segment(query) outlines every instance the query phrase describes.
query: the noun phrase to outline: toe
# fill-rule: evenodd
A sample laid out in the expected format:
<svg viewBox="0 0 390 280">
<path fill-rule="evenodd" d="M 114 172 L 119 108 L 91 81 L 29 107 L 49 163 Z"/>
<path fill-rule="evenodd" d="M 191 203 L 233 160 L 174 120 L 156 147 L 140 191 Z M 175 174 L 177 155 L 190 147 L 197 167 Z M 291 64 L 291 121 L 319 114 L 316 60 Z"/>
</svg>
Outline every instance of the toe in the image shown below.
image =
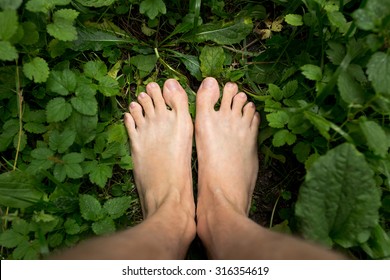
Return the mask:
<svg viewBox="0 0 390 280">
<path fill-rule="evenodd" d="M 130 113 L 135 123 L 136 127 L 139 127 L 143 125 L 145 121 L 144 115 L 143 117 L 142 109 L 141 105 L 135 102 L 131 102 L 129 107 L 130 111 Z"/>
<path fill-rule="evenodd" d="M 147 94 L 143 92 L 141 92 L 138 97 L 138 102 L 140 103 L 144 110 L 145 114 L 146 117 L 150 117 L 154 115 L 154 107 L 153 102 L 150 96 Z"/>
<path fill-rule="evenodd" d="M 254 115 L 256 111 L 256 108 L 254 103 L 252 102 L 250 102 L 246 104 L 243 109 L 243 118 L 250 126 L 253 119 Z"/>
<path fill-rule="evenodd" d="M 135 122 L 133 118 L 130 113 L 125 113 L 124 118 L 124 123 L 128 134 L 130 139 L 133 139 L 136 134 L 137 133 L 136 128 Z"/>
<path fill-rule="evenodd" d="M 185 91 L 179 83 L 179 82 L 174 79 L 168 79 L 164 84 L 163 92 L 163 96 L 166 104 L 172 108 L 174 110 L 179 112 L 182 111 L 187 111 L 188 113 L 188 99 L 187 95 Z"/>
<path fill-rule="evenodd" d="M 146 87 L 146 90 L 148 94 L 152 99 L 154 104 L 155 109 L 158 110 L 166 109 L 166 105 L 164 100 L 162 94 L 161 90 L 158 84 L 154 82 L 150 82 Z"/>
<path fill-rule="evenodd" d="M 232 110 L 235 114 L 240 115 L 242 115 L 242 110 L 244 106 L 246 101 L 247 101 L 247 97 L 245 93 L 241 92 L 234 96 L 233 101 Z"/>
<path fill-rule="evenodd" d="M 226 110 L 227 111 L 232 109 L 232 102 L 233 98 L 237 93 L 238 92 L 238 88 L 236 84 L 234 83 L 230 83 L 230 82 L 226 84 L 224 88 L 223 95 L 221 103 L 220 110 L 224 111 Z"/>
<path fill-rule="evenodd" d="M 257 112 L 256 111 L 252 119 L 251 125 L 251 129 L 257 133 L 257 131 L 258 131 L 261 120 L 260 116 L 261 115 Z"/>
<path fill-rule="evenodd" d="M 219 98 L 219 87 L 218 82 L 213 78 L 209 77 L 205 79 L 204 79 L 197 93 L 196 100 L 196 104 L 197 112 L 202 113 L 207 112 L 214 111 L 214 107 L 217 102 Z"/>
</svg>

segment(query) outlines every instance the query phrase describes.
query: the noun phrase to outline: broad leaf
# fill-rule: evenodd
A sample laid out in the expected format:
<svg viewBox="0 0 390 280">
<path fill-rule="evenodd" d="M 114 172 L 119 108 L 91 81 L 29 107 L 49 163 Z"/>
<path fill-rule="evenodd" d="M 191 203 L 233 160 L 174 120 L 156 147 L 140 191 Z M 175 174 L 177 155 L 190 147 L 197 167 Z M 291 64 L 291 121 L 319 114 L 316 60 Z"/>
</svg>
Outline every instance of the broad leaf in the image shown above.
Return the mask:
<svg viewBox="0 0 390 280">
<path fill-rule="evenodd" d="M 27 10 L 31 11 L 32 12 L 40 12 L 47 13 L 57 5 L 66 5 L 70 3 L 72 1 L 70 0 L 29 0 L 26 5 Z"/>
<path fill-rule="evenodd" d="M 388 53 L 378 52 L 373 55 L 368 63 L 367 68 L 367 72 L 369 79 L 372 83 L 377 93 L 383 94 L 390 98 L 390 54 Z"/>
<path fill-rule="evenodd" d="M 162 14 L 166 14 L 166 8 L 165 4 L 163 0 L 143 0 L 140 5 L 140 12 L 141 14 L 145 14 L 151 19 L 153 19 L 161 13 Z"/>
<path fill-rule="evenodd" d="M 50 133 L 49 138 L 49 145 L 51 150 L 56 151 L 58 150 L 59 153 L 63 153 L 74 143 L 76 136 L 76 132 L 73 130 L 69 129 L 65 129 L 61 134 L 58 130 L 54 130 Z"/>
<path fill-rule="evenodd" d="M 37 83 L 41 83 L 45 82 L 48 78 L 49 74 L 49 68 L 47 62 L 43 59 L 39 57 L 35 57 L 32 61 L 23 65 L 23 72 L 26 76 L 28 79 L 33 80 Z"/>
<path fill-rule="evenodd" d="M 99 79 L 99 81 L 98 90 L 104 95 L 108 97 L 114 96 L 119 94 L 119 84 L 117 80 L 107 75 Z"/>
<path fill-rule="evenodd" d="M 266 118 L 269 123 L 270 126 L 274 128 L 282 128 L 287 124 L 289 120 L 289 114 L 283 111 L 277 111 L 266 115 Z"/>
<path fill-rule="evenodd" d="M 98 80 L 106 75 L 108 71 L 107 72 L 107 67 L 104 62 L 103 62 L 99 60 L 95 61 L 89 61 L 86 63 L 85 63 L 83 67 L 85 76 Z"/>
<path fill-rule="evenodd" d="M 70 9 L 63 9 L 55 12 L 53 17 L 55 22 L 47 25 L 47 30 L 49 34 L 58 39 L 64 41 L 72 41 L 77 39 L 77 31 L 73 24 L 79 13 L 77 11 Z"/>
<path fill-rule="evenodd" d="M 16 48 L 6 41 L 0 41 L 0 60 L 9 61 L 10 61 L 14 60 L 18 58 L 18 54 Z"/>
<path fill-rule="evenodd" d="M 0 8 L 4 10 L 15 10 L 19 8 L 23 1 L 24 0 L 0 0 Z"/>
<path fill-rule="evenodd" d="M 96 235 L 103 235 L 112 233 L 116 230 L 114 221 L 109 217 L 107 217 L 103 219 L 95 222 L 92 225 L 92 229 Z"/>
<path fill-rule="evenodd" d="M 15 10 L 6 10 L 1 12 L 0 13 L 0 27 L 1 25 L 0 32 L 0 40 L 7 41 L 14 35 L 17 30 L 18 26 L 18 18 L 17 14 Z"/>
<path fill-rule="evenodd" d="M 302 231 L 305 237 L 329 246 L 335 243 L 345 248 L 349 248 L 360 244 L 368 240 L 372 231 L 378 222 L 378 210 L 380 206 L 380 191 L 376 186 L 372 171 L 361 153 L 351 144 L 345 143 L 331 150 L 325 155 L 319 158 L 311 167 L 308 172 L 304 183 L 301 187 L 296 208 L 296 214 L 300 221 Z"/>
<path fill-rule="evenodd" d="M 277 131 L 275 134 L 274 133 L 272 144 L 276 147 L 280 147 L 286 144 L 291 145 L 295 143 L 296 139 L 296 135 L 292 133 L 285 129 Z"/>
<path fill-rule="evenodd" d="M 320 67 L 315 65 L 308 64 L 301 67 L 302 73 L 307 79 L 315 81 L 321 81 L 322 79 L 322 71 Z"/>
<path fill-rule="evenodd" d="M 72 71 L 68 69 L 66 69 L 62 71 L 51 71 L 49 78 L 47 82 L 47 88 L 51 91 L 59 94 L 65 96 L 75 91 L 77 83 L 77 79 L 76 74 Z"/>
<path fill-rule="evenodd" d="M 342 99 L 348 104 L 363 104 L 365 100 L 365 95 L 364 91 L 362 87 L 354 78 L 348 71 L 342 71 L 339 76 L 338 79 L 338 86 Z"/>
<path fill-rule="evenodd" d="M 205 46 L 202 50 L 200 55 L 199 57 L 201 64 L 200 68 L 202 73 L 203 77 L 207 77 L 211 76 L 213 77 L 217 77 L 222 73 L 223 69 L 223 65 L 225 60 L 225 56 L 224 51 L 222 47 L 213 47 Z"/>
<path fill-rule="evenodd" d="M 74 109 L 76 110 L 83 115 L 92 116 L 96 115 L 98 111 L 98 103 L 94 95 L 90 95 L 86 93 L 84 93 L 80 91 L 80 95 L 79 93 L 78 96 L 74 97 L 71 98 L 71 103 Z"/>
<path fill-rule="evenodd" d="M 91 7 L 98 7 L 109 6 L 118 0 L 77 0 L 77 2 L 78 2 L 84 6 Z"/>
<path fill-rule="evenodd" d="M 297 14 L 289 14 L 285 16 L 285 21 L 289 24 L 293 26 L 302 26 L 303 24 L 302 16 Z"/>
<path fill-rule="evenodd" d="M 80 195 L 79 199 L 80 211 L 81 214 L 84 219 L 90 221 L 96 221 L 102 218 L 103 217 L 103 213 L 102 208 L 99 202 L 96 198 L 91 195 L 85 194 L 81 195 Z"/>
<path fill-rule="evenodd" d="M 131 197 L 117 197 L 119 198 L 114 198 L 110 199 L 105 202 L 103 207 L 111 217 L 113 219 L 119 218 L 120 217 L 125 214 L 126 210 L 130 207 L 130 204 L 132 200 Z"/>
<path fill-rule="evenodd" d="M 58 122 L 66 120 L 71 114 L 72 112 L 72 106 L 68 103 L 66 102 L 64 98 L 60 97 L 53 99 L 49 101 L 46 107 L 46 111 L 47 119 L 48 122 Z"/>
<path fill-rule="evenodd" d="M 388 155 L 389 143 L 388 138 L 385 132 L 381 126 L 376 122 L 374 121 L 370 121 L 364 120 L 359 122 L 360 127 L 367 141 L 368 146 L 375 154 L 379 156 L 384 157 Z"/>
<path fill-rule="evenodd" d="M 99 187 L 104 188 L 105 184 L 106 184 L 108 179 L 112 177 L 112 167 L 107 165 L 101 164 L 97 164 L 95 168 L 90 172 L 89 177 L 91 182 L 97 184 Z"/>
</svg>

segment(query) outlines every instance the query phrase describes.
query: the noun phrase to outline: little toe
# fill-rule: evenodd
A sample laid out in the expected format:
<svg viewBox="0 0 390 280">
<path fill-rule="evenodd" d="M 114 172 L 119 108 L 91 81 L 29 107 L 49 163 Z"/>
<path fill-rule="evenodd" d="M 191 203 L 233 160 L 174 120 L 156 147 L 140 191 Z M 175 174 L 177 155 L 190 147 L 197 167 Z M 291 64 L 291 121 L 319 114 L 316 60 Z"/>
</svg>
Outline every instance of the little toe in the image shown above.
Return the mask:
<svg viewBox="0 0 390 280">
<path fill-rule="evenodd" d="M 163 92 L 163 96 L 166 104 L 172 108 L 174 110 L 180 112 L 180 111 L 184 111 L 188 112 L 188 99 L 187 95 L 185 91 L 179 83 L 179 82 L 174 79 L 169 79 L 164 83 Z"/>
<path fill-rule="evenodd" d="M 157 83 L 153 82 L 151 82 L 146 86 L 146 90 L 148 94 L 152 99 L 154 104 L 155 109 L 158 110 L 166 109 L 166 105 L 164 100 L 162 94 L 160 87 Z"/>
<path fill-rule="evenodd" d="M 234 96 L 233 101 L 232 110 L 235 114 L 243 116 L 242 115 L 242 110 L 244 106 L 246 101 L 247 101 L 247 97 L 245 93 L 241 92 Z"/>
<path fill-rule="evenodd" d="M 256 108 L 254 103 L 252 102 L 250 102 L 246 104 L 243 109 L 243 118 L 250 126 L 253 119 L 254 115 L 256 111 Z"/>
<path fill-rule="evenodd" d="M 150 117 L 154 115 L 154 107 L 153 102 L 150 96 L 147 94 L 143 92 L 141 92 L 138 97 L 138 101 L 143 108 L 146 117 Z"/>
<path fill-rule="evenodd" d="M 219 87 L 218 82 L 213 78 L 209 77 L 205 79 L 204 79 L 197 93 L 196 100 L 196 104 L 197 112 L 202 113 L 214 111 L 214 107 L 217 102 L 219 98 Z"/>
<path fill-rule="evenodd" d="M 232 103 L 233 97 L 237 94 L 238 90 L 238 88 L 236 84 L 230 82 L 226 84 L 224 88 L 223 95 L 221 103 L 220 110 L 224 111 L 225 109 L 226 111 L 229 110 L 229 112 L 232 108 Z"/>
<path fill-rule="evenodd" d="M 139 127 L 143 125 L 145 121 L 144 115 L 143 117 L 142 109 L 141 105 L 136 102 L 131 102 L 129 107 L 130 113 L 132 117 L 135 122 L 136 127 Z"/>
<path fill-rule="evenodd" d="M 136 134 L 137 133 L 136 129 L 136 125 L 134 120 L 130 113 L 125 113 L 124 116 L 124 123 L 128 134 L 130 139 L 134 139 L 133 138 Z"/>
</svg>

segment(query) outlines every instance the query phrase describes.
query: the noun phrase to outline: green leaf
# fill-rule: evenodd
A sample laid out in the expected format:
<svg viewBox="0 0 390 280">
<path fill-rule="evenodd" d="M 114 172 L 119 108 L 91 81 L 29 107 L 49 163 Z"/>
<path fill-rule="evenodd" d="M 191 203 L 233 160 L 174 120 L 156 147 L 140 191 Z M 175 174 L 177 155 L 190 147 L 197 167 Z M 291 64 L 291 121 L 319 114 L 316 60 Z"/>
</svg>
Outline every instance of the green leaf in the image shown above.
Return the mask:
<svg viewBox="0 0 390 280">
<path fill-rule="evenodd" d="M 273 98 L 274 99 L 278 101 L 282 100 L 283 96 L 283 91 L 277 86 L 273 84 L 269 84 L 268 86 L 269 86 L 268 90 L 270 94 Z"/>
<path fill-rule="evenodd" d="M 154 55 L 138 55 L 130 58 L 130 63 L 133 65 L 138 69 L 140 73 L 139 73 L 141 78 L 145 77 L 150 74 L 153 69 L 155 68 L 157 60 L 157 57 Z"/>
<path fill-rule="evenodd" d="M 7 207 L 18 208 L 25 208 L 30 206 L 39 201 L 43 197 L 44 193 L 39 190 L 40 182 L 34 177 L 24 172 L 20 171 L 11 171 L 0 174 L 0 204 Z"/>
<path fill-rule="evenodd" d="M 357 82 L 351 74 L 347 71 L 342 71 L 339 76 L 338 79 L 338 86 L 340 93 L 341 96 L 344 101 L 349 104 L 363 104 L 365 100 L 365 94 L 363 89 L 361 85 L 357 83 Z"/>
<path fill-rule="evenodd" d="M 51 150 L 47 148 L 37 148 L 33 150 L 32 149 L 31 156 L 36 159 L 46 160 L 54 155 L 54 152 Z"/>
<path fill-rule="evenodd" d="M 145 14 L 151 19 L 153 19 L 161 13 L 162 14 L 166 14 L 166 8 L 165 3 L 161 0 L 143 0 L 140 5 L 139 9 L 141 14 Z"/>
<path fill-rule="evenodd" d="M 186 55 L 180 54 L 179 58 L 185 66 L 188 71 L 189 71 L 191 75 L 195 77 L 198 81 L 202 80 L 202 74 L 200 70 L 200 62 L 197 56 L 190 55 Z"/>
<path fill-rule="evenodd" d="M 120 217 L 125 214 L 126 210 L 130 207 L 130 204 L 132 200 L 131 197 L 117 197 L 119 198 L 114 198 L 110 199 L 105 202 L 103 207 L 111 217 L 112 219 L 116 219 Z"/>
<path fill-rule="evenodd" d="M 82 163 L 80 162 L 84 161 L 84 156 L 80 153 L 71 153 L 64 155 L 62 159 L 66 164 L 69 164 Z"/>
<path fill-rule="evenodd" d="M 18 28 L 18 19 L 17 12 L 14 10 L 5 10 L 1 12 L 0 13 L 0 27 L 1 25 L 0 34 L 0 40 L 7 41 L 15 34 Z"/>
<path fill-rule="evenodd" d="M 96 235 L 104 235 L 112 233 L 116 230 L 114 221 L 109 217 L 107 217 L 103 219 L 95 222 L 92 225 L 92 229 Z"/>
<path fill-rule="evenodd" d="M 345 143 L 331 150 L 325 155 L 319 158 L 312 166 L 308 172 L 304 183 L 301 187 L 296 207 L 296 214 L 301 223 L 301 229 L 305 237 L 321 243 L 330 247 L 335 243 L 345 248 L 356 246 L 368 240 L 372 231 L 378 222 L 378 210 L 380 206 L 380 191 L 376 186 L 372 171 L 363 156 L 352 144 Z"/>
<path fill-rule="evenodd" d="M 104 188 L 105 184 L 106 184 L 108 179 L 112 177 L 112 167 L 107 165 L 101 164 L 97 164 L 95 168 L 90 172 L 89 177 L 91 182 L 97 184 L 99 187 Z"/>
<path fill-rule="evenodd" d="M 289 14 L 285 16 L 285 22 L 293 26 L 302 26 L 303 24 L 302 16 L 297 14 Z"/>
<path fill-rule="evenodd" d="M 117 123 L 108 127 L 107 134 L 107 143 L 109 144 L 115 142 L 121 143 L 122 144 L 126 144 L 127 142 L 128 137 L 126 129 L 123 123 Z"/>
<path fill-rule="evenodd" d="M 40 12 L 47 13 L 57 5 L 66 5 L 70 3 L 72 1 L 70 0 L 29 0 L 26 5 L 27 10 L 31 11 L 32 12 Z"/>
<path fill-rule="evenodd" d="M 222 73 L 223 69 L 223 65 L 225 60 L 225 56 L 224 51 L 222 47 L 213 47 L 205 46 L 202 50 L 200 55 L 199 57 L 201 64 L 200 68 L 202 73 L 203 77 L 208 77 L 210 76 L 217 77 Z"/>
<path fill-rule="evenodd" d="M 82 216 L 85 220 L 92 221 L 96 221 L 100 220 L 103 216 L 104 214 L 102 210 L 102 208 L 99 202 L 96 198 L 91 195 L 85 194 L 81 195 L 80 194 L 79 202 L 80 208 L 80 212 Z"/>
<path fill-rule="evenodd" d="M 15 47 L 11 45 L 12 44 L 6 41 L 0 41 L 0 60 L 6 61 L 10 61 L 14 60 L 18 58 L 18 53 Z"/>
<path fill-rule="evenodd" d="M 69 218 L 65 221 L 64 225 L 65 231 L 67 234 L 74 235 L 80 233 L 81 229 L 80 225 L 77 223 L 75 219 Z"/>
<path fill-rule="evenodd" d="M 63 9 L 55 12 L 53 16 L 53 23 L 47 25 L 47 32 L 54 37 L 60 40 L 65 41 L 72 41 L 77 39 L 77 31 L 73 24 L 79 13 L 72 9 Z"/>
<path fill-rule="evenodd" d="M 55 232 L 57 233 L 49 234 L 49 235 L 47 239 L 48 245 L 53 248 L 58 247 L 63 242 L 64 238 L 64 237 L 63 233 Z"/>
<path fill-rule="evenodd" d="M 339 28 L 339 29 L 341 33 L 345 33 L 348 31 L 349 25 L 346 20 L 343 14 L 344 13 L 342 13 L 338 11 L 334 11 L 332 12 L 328 12 L 327 15 L 330 22 L 334 27 Z"/>
<path fill-rule="evenodd" d="M 371 0 L 366 2 L 365 8 L 356 10 L 352 15 L 355 20 L 356 25 L 360 28 L 364 30 L 373 30 L 382 25 L 382 21 L 386 21 L 386 17 L 388 17 L 390 10 L 390 0 Z"/>
<path fill-rule="evenodd" d="M 374 121 L 370 121 L 364 120 L 359 122 L 360 127 L 367 141 L 367 144 L 370 149 L 371 150 L 377 155 L 381 157 L 386 157 L 384 156 L 388 155 L 389 143 L 388 138 L 385 132 L 381 126 L 376 122 Z"/>
<path fill-rule="evenodd" d="M 88 61 L 88 62 L 84 64 L 83 68 L 84 70 L 84 74 L 88 77 L 98 80 L 106 75 L 108 71 L 106 66 L 105 63 L 99 60 L 95 61 Z"/>
<path fill-rule="evenodd" d="M 68 103 L 66 102 L 64 98 L 60 97 L 53 99 L 49 101 L 46 107 L 46 111 L 47 121 L 50 122 L 58 122 L 66 120 L 71 114 L 72 112 L 72 106 Z"/>
<path fill-rule="evenodd" d="M 34 260 L 39 258 L 40 243 L 36 240 L 32 241 L 33 242 L 26 240 L 22 242 L 15 248 L 15 249 L 12 254 L 13 258 L 15 259 Z"/>
<path fill-rule="evenodd" d="M 289 114 L 283 111 L 275 111 L 277 112 L 273 112 L 266 115 L 266 118 L 269 123 L 270 126 L 274 128 L 282 128 L 287 124 L 289 120 Z"/>
<path fill-rule="evenodd" d="M 19 218 L 19 219 L 14 220 L 12 223 L 12 228 L 14 231 L 23 235 L 26 235 L 31 231 L 30 226 L 25 220 Z"/>
<path fill-rule="evenodd" d="M 90 142 L 94 139 L 96 135 L 96 131 L 98 123 L 98 119 L 97 115 L 93 116 L 86 116 L 79 113 L 75 111 L 74 110 L 71 116 L 68 120 L 66 125 L 77 132 L 76 138 L 76 142 L 80 145 L 84 145 Z"/>
<path fill-rule="evenodd" d="M 56 163 L 53 169 L 53 174 L 56 179 L 60 182 L 63 182 L 66 178 L 67 175 L 66 170 L 64 164 L 60 163 Z"/>
<path fill-rule="evenodd" d="M 109 6 L 118 0 L 77 0 L 77 2 L 78 2 L 84 6 L 91 7 L 98 7 Z"/>
<path fill-rule="evenodd" d="M 74 109 L 78 111 L 80 113 L 84 115 L 93 116 L 97 114 L 98 110 L 98 103 L 95 97 L 96 96 L 90 95 L 85 92 L 84 93 L 80 91 L 80 92 L 77 97 L 72 97 L 71 99 L 71 103 Z"/>
<path fill-rule="evenodd" d="M 32 22 L 23 22 L 22 25 L 24 33 L 23 37 L 19 43 L 23 44 L 24 45 L 32 45 L 37 43 L 39 39 L 39 34 L 37 30 L 37 26 Z"/>
<path fill-rule="evenodd" d="M 291 145 L 295 143 L 296 139 L 296 135 L 292 133 L 285 129 L 284 129 L 276 132 L 273 137 L 272 143 L 274 147 L 280 147 L 286 144 Z"/>
<path fill-rule="evenodd" d="M 65 96 L 70 94 L 70 93 L 75 91 L 77 83 L 77 79 L 76 74 L 72 71 L 68 69 L 66 69 L 62 71 L 51 71 L 49 78 L 47 82 L 47 88 L 51 91 L 59 94 Z"/>
<path fill-rule="evenodd" d="M 328 140 L 330 139 L 329 130 L 331 126 L 331 123 L 327 120 L 321 116 L 320 116 L 308 111 L 305 111 L 304 114 L 306 119 L 310 121 L 319 131 L 322 136 L 326 139 Z"/>
<path fill-rule="evenodd" d="M 367 68 L 367 73 L 370 81 L 372 82 L 373 86 L 377 93 L 383 94 L 390 98 L 390 57 L 389 53 L 378 52 L 373 55 L 368 63 Z"/>
<path fill-rule="evenodd" d="M 28 237 L 17 232 L 12 229 L 8 230 L 6 230 L 0 234 L 0 245 L 6 248 L 14 248 L 16 247 L 21 243 L 25 241 L 28 241 Z"/>
<path fill-rule="evenodd" d="M 0 0 L 0 8 L 4 10 L 17 10 L 20 6 L 22 4 L 23 0 Z"/>
<path fill-rule="evenodd" d="M 315 65 L 307 64 L 301 67 L 302 73 L 307 79 L 315 81 L 321 81 L 322 79 L 322 71 L 320 67 Z"/>
<path fill-rule="evenodd" d="M 69 129 L 65 129 L 62 133 L 56 130 L 51 131 L 50 135 L 49 136 L 49 145 L 50 149 L 54 151 L 58 151 L 59 153 L 63 153 L 74 143 L 76 136 L 76 132 L 73 130 Z"/>
<path fill-rule="evenodd" d="M 117 80 L 109 76 L 105 76 L 99 79 L 99 83 L 98 90 L 104 95 L 108 97 L 119 95 L 119 84 Z"/>
<path fill-rule="evenodd" d="M 361 245 L 362 249 L 373 259 L 384 259 L 389 260 L 390 258 L 390 237 L 383 228 L 379 225 L 377 225 L 372 232 L 371 237 L 367 242 Z"/>
<path fill-rule="evenodd" d="M 251 19 L 247 18 L 241 18 L 233 22 L 226 22 L 222 21 L 215 23 L 202 24 L 196 33 L 190 36 L 185 37 L 185 40 L 197 42 L 212 41 L 220 45 L 240 43 L 244 38 L 252 32 L 253 26 Z"/>
<path fill-rule="evenodd" d="M 307 143 L 301 142 L 300 142 L 296 144 L 293 149 L 293 152 L 296 156 L 298 161 L 302 163 L 306 163 L 305 162 L 308 158 L 310 154 L 311 149 L 311 145 Z"/>
<path fill-rule="evenodd" d="M 288 98 L 294 95 L 298 89 L 298 84 L 297 80 L 291 80 L 293 81 L 289 81 L 283 88 L 283 96 L 286 98 Z"/>
<path fill-rule="evenodd" d="M 32 61 L 23 65 L 23 72 L 27 78 L 31 79 L 29 80 L 34 80 L 35 83 L 41 83 L 45 82 L 48 78 L 49 74 L 49 68 L 47 62 L 43 59 L 39 57 L 35 57 Z"/>
</svg>

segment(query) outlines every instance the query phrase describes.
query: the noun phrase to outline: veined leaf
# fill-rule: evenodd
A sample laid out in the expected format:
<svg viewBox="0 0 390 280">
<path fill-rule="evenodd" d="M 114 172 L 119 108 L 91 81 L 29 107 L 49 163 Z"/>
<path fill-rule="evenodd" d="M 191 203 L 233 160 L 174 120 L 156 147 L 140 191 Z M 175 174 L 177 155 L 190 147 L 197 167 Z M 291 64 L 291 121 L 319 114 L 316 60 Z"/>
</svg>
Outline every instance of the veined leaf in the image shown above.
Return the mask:
<svg viewBox="0 0 390 280">
<path fill-rule="evenodd" d="M 111 217 L 113 219 L 119 218 L 120 217 L 125 214 L 126 210 L 130 207 L 130 204 L 132 200 L 131 197 L 119 197 L 117 198 L 113 198 L 108 200 L 104 203 L 103 207 Z"/>
<path fill-rule="evenodd" d="M 166 14 L 166 6 L 163 0 L 143 0 L 140 5 L 140 13 L 142 14 L 146 14 L 149 18 L 153 20 L 155 18 L 161 13 L 162 14 Z"/>
<path fill-rule="evenodd" d="M 113 3 L 117 1 L 118 0 L 77 0 L 81 5 L 89 7 L 98 7 L 109 6 L 113 4 Z"/>
<path fill-rule="evenodd" d="M 80 207 L 80 212 L 82 216 L 85 220 L 92 221 L 96 221 L 102 218 L 104 214 L 101 207 L 100 203 L 96 198 L 91 195 L 85 194 L 81 195 L 80 195 L 79 201 Z"/>
<path fill-rule="evenodd" d="M 367 141 L 368 146 L 375 154 L 379 156 L 384 157 L 388 154 L 389 144 L 388 138 L 385 132 L 381 126 L 378 123 L 374 121 L 373 121 L 364 120 L 359 122 L 360 127 Z"/>
<path fill-rule="evenodd" d="M 71 114 L 72 112 L 72 106 L 68 103 L 66 102 L 64 98 L 60 97 L 53 99 L 49 101 L 46 107 L 46 111 L 47 119 L 48 122 L 58 122 L 66 120 Z"/>
<path fill-rule="evenodd" d="M 53 23 L 47 25 L 47 30 L 49 34 L 58 39 L 64 41 L 72 41 L 77 39 L 77 31 L 73 24 L 79 13 L 77 11 L 70 9 L 63 9 L 55 12 L 53 18 L 54 19 Z"/>
<path fill-rule="evenodd" d="M 225 60 L 225 56 L 224 51 L 222 47 L 213 47 L 205 46 L 202 50 L 200 55 L 199 57 L 201 64 L 200 68 L 202 72 L 203 77 L 209 77 L 207 76 L 217 77 L 222 73 L 223 69 L 223 65 Z"/>
<path fill-rule="evenodd" d="M 45 82 L 48 78 L 49 74 L 49 68 L 47 62 L 43 59 L 39 57 L 35 57 L 32 61 L 23 65 L 23 72 L 26 76 L 28 79 L 33 80 L 37 83 L 41 83 Z"/>
<path fill-rule="evenodd" d="M 56 151 L 58 150 L 59 153 L 63 153 L 74 143 L 76 135 L 76 131 L 69 129 L 65 129 L 61 134 L 58 130 L 54 130 L 50 133 L 49 140 L 49 145 L 51 150 Z"/>
<path fill-rule="evenodd" d="M 304 183 L 301 187 L 296 208 L 296 213 L 301 223 L 301 228 L 306 238 L 312 239 L 330 247 L 335 243 L 345 248 L 349 248 L 361 244 L 369 239 L 371 232 L 378 223 L 380 202 L 380 191 L 376 186 L 372 171 L 361 153 L 351 144 L 345 143 L 331 150 L 325 155 L 319 158 L 311 167 L 308 172 Z"/>
<path fill-rule="evenodd" d="M 0 60 L 6 61 L 10 61 L 14 60 L 18 58 L 18 53 L 15 47 L 11 45 L 12 44 L 7 41 L 0 41 Z"/>
<path fill-rule="evenodd" d="M 17 14 L 15 10 L 6 10 L 0 12 L 0 27 L 1 25 L 0 32 L 0 40 L 7 41 L 14 35 L 17 30 L 18 26 L 18 18 Z"/>
<path fill-rule="evenodd" d="M 383 94 L 390 99 L 390 57 L 389 53 L 377 52 L 371 58 L 367 66 L 367 73 L 370 81 L 372 81 L 373 86 L 377 93 Z"/>
<path fill-rule="evenodd" d="M 103 62 L 99 60 L 95 61 L 89 61 L 86 63 L 85 63 L 83 67 L 85 76 L 98 80 L 106 75 L 108 71 L 107 68 L 107 67 L 104 62 Z"/>
<path fill-rule="evenodd" d="M 32 12 L 40 12 L 47 13 L 57 5 L 66 5 L 70 3 L 72 1 L 70 0 L 29 0 L 26 5 L 27 10 L 31 11 Z"/>
<path fill-rule="evenodd" d="M 109 234 L 115 232 L 116 229 L 114 221 L 109 217 L 105 217 L 104 219 L 97 221 L 92 224 L 92 229 L 96 235 L 102 235 Z"/>
<path fill-rule="evenodd" d="M 0 8 L 4 10 L 17 10 L 20 6 L 22 4 L 23 0 L 1 0 L 0 3 Z"/>
<path fill-rule="evenodd" d="M 285 16 L 285 21 L 289 24 L 293 26 L 302 26 L 303 24 L 302 16 L 297 14 L 289 14 Z"/>
<path fill-rule="evenodd" d="M 70 94 L 70 93 L 75 91 L 77 83 L 76 74 L 70 70 L 66 69 L 62 71 L 51 71 L 49 78 L 47 82 L 47 88 L 51 91 L 59 94 L 65 96 Z"/>
</svg>

